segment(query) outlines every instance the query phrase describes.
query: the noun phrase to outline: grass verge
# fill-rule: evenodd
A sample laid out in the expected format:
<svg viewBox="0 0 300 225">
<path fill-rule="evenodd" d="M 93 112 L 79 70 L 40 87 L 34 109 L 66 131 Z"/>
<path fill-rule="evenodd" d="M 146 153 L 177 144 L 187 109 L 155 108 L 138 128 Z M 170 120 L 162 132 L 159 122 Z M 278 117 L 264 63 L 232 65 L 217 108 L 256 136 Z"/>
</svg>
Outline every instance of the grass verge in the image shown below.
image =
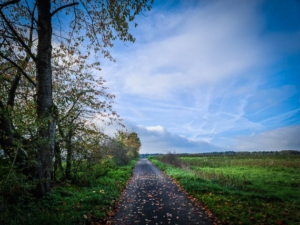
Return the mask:
<svg viewBox="0 0 300 225">
<path fill-rule="evenodd" d="M 67 225 L 72 224 L 96 224 L 114 213 L 114 208 L 122 192 L 125 188 L 128 180 L 132 174 L 132 170 L 137 160 L 132 160 L 129 165 L 111 168 L 109 168 L 104 176 L 100 176 L 94 181 L 92 186 L 86 187 L 77 186 L 66 183 L 54 186 L 51 192 L 41 199 L 27 199 L 22 205 L 10 206 L 10 209 L 5 211 L 0 217 L 1 224 L 8 224 L 12 225 L 16 224 L 41 224 L 46 225 L 59 224 L 63 224 Z"/>
</svg>

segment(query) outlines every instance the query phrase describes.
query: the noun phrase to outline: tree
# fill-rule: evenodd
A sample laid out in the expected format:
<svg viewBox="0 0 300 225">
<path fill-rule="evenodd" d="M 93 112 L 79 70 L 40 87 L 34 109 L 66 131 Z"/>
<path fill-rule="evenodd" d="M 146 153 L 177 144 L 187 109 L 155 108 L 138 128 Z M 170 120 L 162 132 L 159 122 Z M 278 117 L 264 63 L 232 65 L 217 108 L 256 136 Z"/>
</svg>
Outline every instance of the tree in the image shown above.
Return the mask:
<svg viewBox="0 0 300 225">
<path fill-rule="evenodd" d="M 131 148 L 130 154 L 131 154 L 133 158 L 135 158 L 139 157 L 139 151 L 141 147 L 141 143 L 140 138 L 139 138 L 137 133 L 136 132 L 132 132 L 128 135 L 126 145 Z"/>
<path fill-rule="evenodd" d="M 51 176 L 55 139 L 55 130 L 58 116 L 58 112 L 53 97 L 53 69 L 52 55 L 54 45 L 62 45 L 68 46 L 68 51 L 83 57 L 81 53 L 82 49 L 92 52 L 101 52 L 105 57 L 112 59 L 107 47 L 113 47 L 113 40 L 134 41 L 133 37 L 129 32 L 129 23 L 133 21 L 138 14 L 145 10 L 150 10 L 153 0 L 130 0 L 126 1 L 106 0 L 77 0 L 64 0 L 60 1 L 42 0 L 31 1 L 27 0 L 0 0 L 0 21 L 1 27 L 0 48 L 1 68 L 2 76 L 6 76 L 8 95 L 1 91 L 0 106 L 0 120 L 1 124 L 0 137 L 0 144 L 6 155 L 19 161 L 25 160 L 28 154 L 25 149 L 20 150 L 20 143 L 32 142 L 32 138 L 26 138 L 19 131 L 12 118 L 12 111 L 21 79 L 33 88 L 35 93 L 32 97 L 35 107 L 32 114 L 35 121 L 37 141 L 35 139 L 36 150 L 32 153 L 37 162 L 31 170 L 31 174 L 38 183 L 36 191 L 36 196 L 41 196 L 50 191 Z M 62 54 L 61 59 L 65 58 Z"/>
<path fill-rule="evenodd" d="M 119 142 L 118 138 L 104 137 L 101 141 L 99 151 L 103 158 L 113 158 L 114 162 L 118 165 L 126 165 L 130 160 L 130 159 L 127 154 L 129 149 L 120 141 Z"/>
<path fill-rule="evenodd" d="M 129 158 L 135 158 L 139 157 L 139 152 L 141 145 L 141 143 L 140 138 L 139 138 L 137 133 L 135 132 L 130 132 L 126 131 L 118 130 L 116 134 L 116 139 L 121 143 L 128 148 L 128 150 L 127 154 Z"/>
<path fill-rule="evenodd" d="M 87 62 L 89 53 L 85 56 L 78 55 L 69 50 L 70 45 L 67 46 L 62 44 L 61 45 L 53 49 L 53 55 L 52 59 L 53 63 L 53 75 L 54 79 L 53 84 L 54 101 L 56 104 L 59 116 L 57 120 L 58 133 L 57 135 L 55 147 L 55 169 L 59 168 L 62 171 L 60 152 L 65 150 L 66 160 L 65 178 L 69 180 L 71 179 L 71 173 L 72 161 L 75 147 L 74 142 L 78 146 L 77 138 L 84 135 L 84 130 L 91 134 L 91 130 L 97 131 L 96 127 L 92 129 L 88 119 L 105 119 L 109 122 L 107 123 L 116 122 L 120 124 L 120 119 L 116 112 L 112 110 L 113 100 L 115 96 L 107 93 L 107 89 L 104 85 L 105 81 L 102 77 L 97 76 L 92 70 L 100 70 L 99 63 L 91 63 Z"/>
</svg>

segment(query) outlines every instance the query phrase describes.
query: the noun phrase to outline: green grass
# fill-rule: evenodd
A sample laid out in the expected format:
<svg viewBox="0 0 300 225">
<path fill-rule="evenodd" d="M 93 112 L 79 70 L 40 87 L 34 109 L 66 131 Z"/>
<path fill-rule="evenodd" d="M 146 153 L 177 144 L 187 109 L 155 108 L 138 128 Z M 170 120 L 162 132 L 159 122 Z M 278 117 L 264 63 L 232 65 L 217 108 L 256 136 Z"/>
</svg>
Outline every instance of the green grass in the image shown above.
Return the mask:
<svg viewBox="0 0 300 225">
<path fill-rule="evenodd" d="M 185 170 L 167 165 L 154 158 L 149 159 L 161 169 L 165 171 L 167 175 L 178 181 L 185 190 L 207 206 L 223 224 L 300 224 L 300 156 L 270 155 L 265 156 L 260 155 L 256 156 L 214 156 L 180 157 Z"/>
<path fill-rule="evenodd" d="M 4 211 L 4 214 L 0 215 L 0 220 L 1 224 L 50 224 L 89 224 L 93 221 L 99 221 L 112 214 L 115 206 L 122 192 L 126 186 L 126 183 L 132 174 L 132 170 L 137 160 L 133 160 L 129 165 L 125 166 L 110 168 L 106 169 L 105 175 L 101 175 L 97 179 L 90 183 L 91 185 L 87 187 L 77 186 L 66 183 L 59 185 L 55 185 L 52 189 L 50 193 L 41 199 L 36 200 L 32 199 L 27 200 L 15 206 L 10 205 L 8 210 Z M 103 168 L 97 168 L 100 170 Z"/>
</svg>

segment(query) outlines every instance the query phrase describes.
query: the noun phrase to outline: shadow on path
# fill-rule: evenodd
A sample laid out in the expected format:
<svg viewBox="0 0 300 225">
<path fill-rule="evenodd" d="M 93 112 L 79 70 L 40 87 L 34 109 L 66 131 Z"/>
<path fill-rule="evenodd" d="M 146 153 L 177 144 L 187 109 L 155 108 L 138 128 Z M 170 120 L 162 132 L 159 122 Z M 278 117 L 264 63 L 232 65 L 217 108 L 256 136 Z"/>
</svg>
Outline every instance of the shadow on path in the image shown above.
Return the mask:
<svg viewBox="0 0 300 225">
<path fill-rule="evenodd" d="M 169 224 L 175 225 L 202 224 L 208 225 L 213 224 L 212 220 L 208 217 L 204 209 L 195 206 L 182 190 L 172 181 L 167 177 L 150 162 L 146 159 L 140 159 L 134 169 L 132 179 L 128 184 L 119 205 L 118 210 L 114 218 L 112 219 L 111 224 L 122 225 L 128 225 L 135 224 L 139 225 L 146 224 L 152 225 Z"/>
</svg>

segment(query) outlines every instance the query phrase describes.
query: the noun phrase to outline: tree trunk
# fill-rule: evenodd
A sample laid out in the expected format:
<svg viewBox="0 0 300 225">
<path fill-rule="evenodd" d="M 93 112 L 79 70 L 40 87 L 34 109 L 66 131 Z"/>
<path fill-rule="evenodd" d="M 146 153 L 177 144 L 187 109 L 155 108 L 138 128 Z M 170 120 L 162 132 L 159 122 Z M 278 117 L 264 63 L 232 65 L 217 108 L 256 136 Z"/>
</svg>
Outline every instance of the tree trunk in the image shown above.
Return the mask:
<svg viewBox="0 0 300 225">
<path fill-rule="evenodd" d="M 70 129 L 67 136 L 66 145 L 67 151 L 66 166 L 65 177 L 67 180 L 71 180 L 72 176 L 71 178 L 71 169 L 72 163 L 71 165 L 72 157 L 72 141 L 71 143 L 73 133 L 72 130 L 72 128 L 70 128 Z"/>
<path fill-rule="evenodd" d="M 56 122 L 53 102 L 52 97 L 52 76 L 51 63 L 52 47 L 51 42 L 52 36 L 51 13 L 50 14 L 51 6 L 51 0 L 37 0 L 38 16 L 38 41 L 36 63 L 36 83 L 37 87 L 36 91 L 37 97 L 37 109 L 39 129 L 39 142 L 37 156 L 37 160 L 38 164 L 36 168 L 34 176 L 38 183 L 36 191 L 36 196 L 41 197 L 46 193 L 50 191 L 52 163 L 54 148 L 54 142 Z"/>
<path fill-rule="evenodd" d="M 58 142 L 55 143 L 55 148 L 54 152 L 55 156 L 54 166 L 53 173 L 53 180 L 57 180 L 57 170 L 59 169 L 61 175 L 63 176 L 64 174 L 63 165 L 62 167 L 61 151 L 60 146 Z"/>
<path fill-rule="evenodd" d="M 25 144 L 26 140 L 16 132 L 13 132 L 13 124 L 8 114 L 7 105 L 6 107 L 0 99 L 0 148 L 2 148 L 7 156 L 9 157 L 11 161 L 15 161 L 16 165 L 15 165 L 18 172 L 22 172 L 26 175 L 30 175 L 30 170 L 26 165 L 24 168 L 24 161 L 26 161 L 27 157 L 27 155 L 17 146 L 21 146 L 24 147 L 23 144 Z"/>
</svg>

